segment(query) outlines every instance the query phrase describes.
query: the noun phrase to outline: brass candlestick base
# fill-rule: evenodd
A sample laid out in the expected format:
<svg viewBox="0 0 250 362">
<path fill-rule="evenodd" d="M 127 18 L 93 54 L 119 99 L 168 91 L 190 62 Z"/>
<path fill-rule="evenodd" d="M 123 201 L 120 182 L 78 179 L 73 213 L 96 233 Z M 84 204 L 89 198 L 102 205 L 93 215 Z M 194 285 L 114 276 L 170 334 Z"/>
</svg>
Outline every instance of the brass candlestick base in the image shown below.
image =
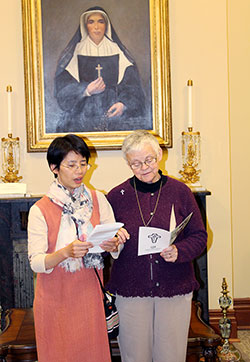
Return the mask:
<svg viewBox="0 0 250 362">
<path fill-rule="evenodd" d="M 1 177 L 1 180 L 5 183 L 15 183 L 19 182 L 22 178 L 22 176 L 17 176 L 19 171 L 20 163 L 20 152 L 19 137 L 13 138 L 11 133 L 9 133 L 7 138 L 2 138 L 2 166 L 4 174 L 4 177 Z"/>
<path fill-rule="evenodd" d="M 222 310 L 223 316 L 219 321 L 219 326 L 220 330 L 223 340 L 223 345 L 218 347 L 217 352 L 218 358 L 219 356 L 219 361 L 224 362 L 229 361 L 231 362 L 236 361 L 240 361 L 241 359 L 241 355 L 239 351 L 232 345 L 229 343 L 229 339 L 231 332 L 231 321 L 227 316 L 227 309 L 231 306 L 232 302 L 232 298 L 228 295 L 229 291 L 227 289 L 227 285 L 226 280 L 227 279 L 223 278 L 222 287 L 222 292 L 220 293 L 224 294 L 219 298 L 219 303 L 220 307 Z"/>
<path fill-rule="evenodd" d="M 188 132 L 182 132 L 182 148 L 183 170 L 178 171 L 182 176 L 182 181 L 190 185 L 194 185 L 199 181 L 200 177 L 199 175 L 201 171 L 198 167 L 200 160 L 200 132 L 193 132 L 192 127 L 188 127 Z"/>
</svg>

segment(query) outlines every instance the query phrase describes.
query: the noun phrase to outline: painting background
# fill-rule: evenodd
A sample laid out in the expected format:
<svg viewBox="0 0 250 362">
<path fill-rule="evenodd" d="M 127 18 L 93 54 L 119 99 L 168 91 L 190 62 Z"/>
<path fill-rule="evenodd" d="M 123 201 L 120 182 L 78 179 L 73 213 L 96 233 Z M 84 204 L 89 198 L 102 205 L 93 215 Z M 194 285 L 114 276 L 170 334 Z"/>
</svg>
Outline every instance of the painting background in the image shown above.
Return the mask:
<svg viewBox="0 0 250 362">
<path fill-rule="evenodd" d="M 80 14 L 90 7 L 95 6 L 101 6 L 106 10 L 117 33 L 122 42 L 127 48 L 134 58 L 137 64 L 146 97 L 146 103 L 149 107 L 148 117 L 152 120 L 151 111 L 152 98 L 151 91 L 151 69 L 150 46 L 149 1 L 145 0 L 125 0 L 101 0 L 97 2 L 92 0 L 41 0 L 42 12 L 42 36 L 44 71 L 44 81 L 45 113 L 46 133 L 55 133 L 56 125 L 59 120 L 60 109 L 54 96 L 54 77 L 58 60 L 61 53 L 71 39 L 79 25 Z"/>
</svg>

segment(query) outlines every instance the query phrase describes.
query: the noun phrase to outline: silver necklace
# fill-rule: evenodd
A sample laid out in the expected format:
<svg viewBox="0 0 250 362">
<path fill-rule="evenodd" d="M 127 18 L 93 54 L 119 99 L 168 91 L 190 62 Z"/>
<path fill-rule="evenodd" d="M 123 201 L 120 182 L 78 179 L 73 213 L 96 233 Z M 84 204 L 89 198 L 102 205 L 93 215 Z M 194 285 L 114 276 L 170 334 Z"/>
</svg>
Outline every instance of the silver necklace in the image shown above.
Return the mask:
<svg viewBox="0 0 250 362">
<path fill-rule="evenodd" d="M 157 209 L 160 197 L 162 186 L 162 179 L 161 181 L 158 195 L 155 206 L 153 212 L 149 213 L 151 214 L 151 216 L 147 223 L 145 222 L 141 207 L 137 191 L 136 186 L 135 177 L 133 181 L 134 185 L 134 188 L 137 202 L 140 214 L 142 221 L 145 227 L 149 225 L 155 214 Z"/>
</svg>

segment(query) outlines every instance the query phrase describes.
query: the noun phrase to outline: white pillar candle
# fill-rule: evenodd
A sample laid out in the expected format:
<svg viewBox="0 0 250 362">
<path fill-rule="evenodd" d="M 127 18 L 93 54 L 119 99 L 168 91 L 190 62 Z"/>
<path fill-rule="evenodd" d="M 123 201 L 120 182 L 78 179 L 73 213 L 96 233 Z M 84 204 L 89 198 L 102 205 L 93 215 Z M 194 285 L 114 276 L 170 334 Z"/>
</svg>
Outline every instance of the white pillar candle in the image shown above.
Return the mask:
<svg viewBox="0 0 250 362">
<path fill-rule="evenodd" d="M 12 115 L 11 102 L 11 98 L 12 88 L 9 84 L 9 86 L 7 86 L 7 93 L 8 109 L 8 134 L 12 134 Z"/>
<path fill-rule="evenodd" d="M 192 91 L 193 81 L 189 79 L 187 83 L 188 89 L 188 128 L 192 128 L 193 127 L 192 122 Z"/>
</svg>

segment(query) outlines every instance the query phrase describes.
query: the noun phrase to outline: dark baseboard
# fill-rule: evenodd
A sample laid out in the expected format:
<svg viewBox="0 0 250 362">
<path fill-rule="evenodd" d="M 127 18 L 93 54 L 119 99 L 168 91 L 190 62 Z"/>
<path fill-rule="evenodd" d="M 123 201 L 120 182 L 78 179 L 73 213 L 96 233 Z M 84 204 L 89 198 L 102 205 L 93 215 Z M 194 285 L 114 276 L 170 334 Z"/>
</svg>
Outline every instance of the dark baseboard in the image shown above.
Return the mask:
<svg viewBox="0 0 250 362">
<path fill-rule="evenodd" d="M 250 330 L 250 298 L 235 298 L 233 302 L 237 321 L 237 327 L 239 330 L 246 329 Z"/>
<path fill-rule="evenodd" d="M 217 334 L 221 335 L 219 327 L 219 321 L 223 316 L 222 311 L 218 309 L 213 309 L 215 310 L 209 310 L 209 322 L 210 326 L 214 329 Z M 238 341 L 237 332 L 237 322 L 236 317 L 235 310 L 231 308 L 227 312 L 227 319 L 228 317 L 231 321 L 231 331 L 230 340 L 237 341 Z"/>
</svg>

